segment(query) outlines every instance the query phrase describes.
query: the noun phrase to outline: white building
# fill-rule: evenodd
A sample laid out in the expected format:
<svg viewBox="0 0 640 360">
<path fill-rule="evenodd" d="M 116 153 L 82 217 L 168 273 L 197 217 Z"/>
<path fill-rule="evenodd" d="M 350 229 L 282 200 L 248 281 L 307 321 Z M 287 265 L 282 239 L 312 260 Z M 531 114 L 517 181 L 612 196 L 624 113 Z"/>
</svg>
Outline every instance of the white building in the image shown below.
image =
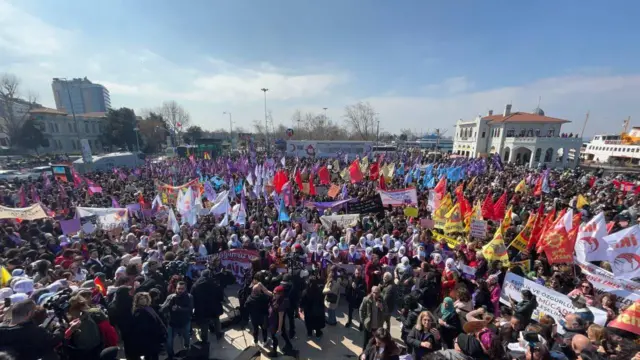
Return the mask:
<svg viewBox="0 0 640 360">
<path fill-rule="evenodd" d="M 47 147 L 39 149 L 39 153 L 75 154 L 79 154 L 81 151 L 80 139 L 87 139 L 93 154 L 101 153 L 103 150 L 103 145 L 102 140 L 105 126 L 104 121 L 106 117 L 105 113 L 75 114 L 75 122 L 73 116 L 63 111 L 47 108 L 39 108 L 30 110 L 31 117 L 35 119 L 48 143 Z"/>
<path fill-rule="evenodd" d="M 479 116 L 474 120 L 470 121 L 458 120 L 456 124 L 456 132 L 454 137 L 453 154 L 460 155 L 471 158 L 499 153 L 504 162 L 513 162 L 533 167 L 539 164 L 545 164 L 549 167 L 576 167 L 579 161 L 579 156 L 570 161 L 568 155 L 571 149 L 579 154 L 582 143 L 582 139 L 572 134 L 563 134 L 561 130 L 562 125 L 571 121 L 545 116 L 543 109 L 537 108 L 531 113 L 521 112 L 511 112 L 511 104 L 507 104 L 502 114 L 494 115 L 492 110 L 485 116 Z"/>
</svg>

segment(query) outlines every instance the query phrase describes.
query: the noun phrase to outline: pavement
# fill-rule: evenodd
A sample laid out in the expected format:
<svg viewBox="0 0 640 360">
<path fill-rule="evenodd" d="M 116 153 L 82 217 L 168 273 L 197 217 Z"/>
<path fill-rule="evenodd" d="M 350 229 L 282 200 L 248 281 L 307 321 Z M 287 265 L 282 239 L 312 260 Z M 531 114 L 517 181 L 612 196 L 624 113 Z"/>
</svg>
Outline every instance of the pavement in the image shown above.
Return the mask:
<svg viewBox="0 0 640 360">
<path fill-rule="evenodd" d="M 329 359 L 333 360 L 344 359 L 357 359 L 362 350 L 363 333 L 358 331 L 359 317 L 355 310 L 352 328 L 345 328 L 348 308 L 346 300 L 343 295 L 340 300 L 336 314 L 338 322 L 336 326 L 326 325 L 323 331 L 323 337 L 319 339 L 313 338 L 308 339 L 306 335 L 306 329 L 302 320 L 296 318 L 296 337 L 292 341 L 294 348 L 299 351 L 297 359 Z M 245 349 L 253 344 L 253 338 L 251 334 L 251 323 L 244 328 L 233 327 L 226 330 L 223 338 L 219 341 L 210 333 L 210 359 L 233 360 Z M 236 285 L 225 290 L 230 303 L 225 304 L 225 315 L 221 316 L 221 320 L 233 313 L 232 309 L 238 306 L 237 292 L 238 286 Z M 393 338 L 399 339 L 401 330 L 400 323 L 392 317 L 391 332 Z M 183 349 L 181 338 L 176 337 L 174 344 L 175 352 Z M 266 356 L 269 349 L 261 348 L 261 357 L 256 359 L 264 360 L 271 359 Z M 278 359 L 285 360 L 294 359 L 293 357 L 285 356 L 279 351 Z M 194 335 L 192 342 L 196 340 Z M 161 360 L 167 357 L 161 356 Z"/>
</svg>

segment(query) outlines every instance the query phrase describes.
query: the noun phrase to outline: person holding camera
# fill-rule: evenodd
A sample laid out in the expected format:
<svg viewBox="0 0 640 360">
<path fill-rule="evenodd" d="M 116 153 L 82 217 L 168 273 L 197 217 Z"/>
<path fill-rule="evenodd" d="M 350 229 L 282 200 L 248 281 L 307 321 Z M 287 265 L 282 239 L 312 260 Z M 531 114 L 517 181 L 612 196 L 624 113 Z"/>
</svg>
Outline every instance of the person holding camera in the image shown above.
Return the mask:
<svg viewBox="0 0 640 360">
<path fill-rule="evenodd" d="M 11 305 L 10 313 L 11 321 L 7 326 L 0 326 L 0 350 L 9 353 L 17 359 L 26 360 L 42 360 L 59 359 L 54 349 L 61 344 L 63 340 L 62 332 L 65 331 L 61 328 L 54 331 L 49 331 L 44 328 L 39 326 L 33 321 L 33 317 L 37 309 L 36 303 L 32 300 L 25 300 Z M 79 327 L 79 321 L 68 328 L 73 331 Z"/>
<path fill-rule="evenodd" d="M 173 359 L 174 353 L 173 344 L 175 335 L 179 335 L 182 337 L 184 346 L 187 350 L 190 346 L 191 330 L 191 321 L 194 305 L 193 296 L 187 292 L 187 287 L 185 281 L 178 281 L 175 293 L 168 296 L 161 308 L 162 313 L 168 314 L 168 332 L 166 348 L 168 359 Z"/>
<path fill-rule="evenodd" d="M 364 298 L 359 309 L 359 315 L 364 327 L 364 336 L 363 349 L 366 347 L 374 332 L 380 328 L 382 328 L 384 323 L 384 316 L 387 312 L 387 307 L 382 296 L 380 288 L 378 286 L 374 286 L 371 291 L 371 293 Z"/>
</svg>

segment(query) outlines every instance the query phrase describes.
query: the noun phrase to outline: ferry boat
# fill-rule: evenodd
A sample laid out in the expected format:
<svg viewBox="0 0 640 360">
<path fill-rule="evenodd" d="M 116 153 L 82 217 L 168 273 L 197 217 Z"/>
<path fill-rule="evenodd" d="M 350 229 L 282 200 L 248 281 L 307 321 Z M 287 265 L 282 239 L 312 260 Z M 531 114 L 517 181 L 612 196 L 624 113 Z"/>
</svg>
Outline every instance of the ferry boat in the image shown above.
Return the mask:
<svg viewBox="0 0 640 360">
<path fill-rule="evenodd" d="M 640 164 L 640 127 L 633 127 L 627 133 L 625 125 L 625 131 L 617 135 L 598 135 L 594 136 L 591 142 L 589 142 L 583 150 L 581 157 L 584 163 L 616 164 L 621 165 L 636 165 Z"/>
</svg>

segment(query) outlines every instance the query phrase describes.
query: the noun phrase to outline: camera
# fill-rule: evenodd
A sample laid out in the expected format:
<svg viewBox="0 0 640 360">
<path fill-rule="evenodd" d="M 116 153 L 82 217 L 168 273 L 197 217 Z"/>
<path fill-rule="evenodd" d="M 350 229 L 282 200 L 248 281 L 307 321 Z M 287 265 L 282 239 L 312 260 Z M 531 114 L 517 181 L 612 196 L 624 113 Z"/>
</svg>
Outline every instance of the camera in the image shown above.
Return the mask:
<svg viewBox="0 0 640 360">
<path fill-rule="evenodd" d="M 68 322 L 66 315 L 69 308 L 69 301 L 72 295 L 72 291 L 69 287 L 58 292 L 44 301 L 43 306 L 46 310 L 51 310 L 54 314 L 59 320 L 61 324 L 67 324 Z"/>
</svg>

